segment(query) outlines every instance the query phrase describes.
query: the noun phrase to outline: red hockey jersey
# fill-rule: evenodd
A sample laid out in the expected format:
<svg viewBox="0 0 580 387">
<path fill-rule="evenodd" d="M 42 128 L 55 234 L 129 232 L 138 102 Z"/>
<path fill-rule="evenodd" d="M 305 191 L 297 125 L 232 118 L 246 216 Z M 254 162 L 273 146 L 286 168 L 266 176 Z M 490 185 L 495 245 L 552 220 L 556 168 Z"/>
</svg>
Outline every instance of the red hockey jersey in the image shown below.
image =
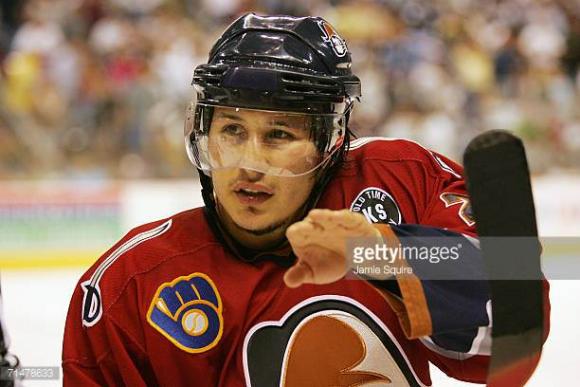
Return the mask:
<svg viewBox="0 0 580 387">
<path fill-rule="evenodd" d="M 273 262 L 246 263 L 231 255 L 212 233 L 202 208 L 198 208 L 134 229 L 104 255 L 82 276 L 72 298 L 66 324 L 63 352 L 64 385 L 197 386 L 329 386 L 378 385 L 419 386 L 430 385 L 429 360 L 451 376 L 468 381 L 484 382 L 489 358 L 490 305 L 486 281 L 424 281 L 408 278 L 382 288 L 365 281 L 344 279 L 328 285 L 305 285 L 295 289 L 286 288 L 282 278 L 286 269 Z M 409 141 L 363 138 L 353 142 L 344 165 L 327 187 L 317 207 L 336 209 L 348 208 L 365 216 L 370 222 L 387 225 L 380 228 L 388 238 L 430 231 L 456 233 L 475 243 L 475 231 L 460 166 Z"/>
</svg>

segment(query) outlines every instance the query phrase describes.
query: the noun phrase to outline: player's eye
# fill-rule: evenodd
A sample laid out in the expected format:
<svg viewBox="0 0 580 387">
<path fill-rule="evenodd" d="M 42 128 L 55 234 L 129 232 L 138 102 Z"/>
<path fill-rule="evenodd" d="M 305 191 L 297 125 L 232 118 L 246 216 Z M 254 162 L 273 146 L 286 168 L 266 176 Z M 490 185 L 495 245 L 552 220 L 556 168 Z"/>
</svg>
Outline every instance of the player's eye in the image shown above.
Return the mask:
<svg viewBox="0 0 580 387">
<path fill-rule="evenodd" d="M 296 138 L 293 134 L 287 131 L 279 129 L 273 129 L 269 131 L 268 131 L 266 135 L 266 138 L 268 142 L 276 144 L 287 142 L 289 142 L 295 140 Z"/>
<path fill-rule="evenodd" d="M 243 126 L 242 126 L 238 124 L 227 124 L 221 129 L 221 133 L 224 137 L 232 139 L 236 139 L 240 140 L 244 138 L 246 135 L 246 131 Z"/>
</svg>

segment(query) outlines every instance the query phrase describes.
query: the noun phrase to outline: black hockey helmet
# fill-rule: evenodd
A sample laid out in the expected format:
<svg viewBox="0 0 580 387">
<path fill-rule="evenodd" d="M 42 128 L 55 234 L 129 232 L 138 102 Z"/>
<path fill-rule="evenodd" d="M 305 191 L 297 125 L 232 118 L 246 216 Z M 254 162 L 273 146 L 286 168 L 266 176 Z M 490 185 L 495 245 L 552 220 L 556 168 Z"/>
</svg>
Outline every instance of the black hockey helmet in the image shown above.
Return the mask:
<svg viewBox="0 0 580 387">
<path fill-rule="evenodd" d="M 319 167 L 317 182 L 304 208 L 305 212 L 314 206 L 333 171 L 345 154 L 349 141 L 348 120 L 353 103 L 361 96 L 360 80 L 351 72 L 351 57 L 345 42 L 328 22 L 319 17 L 261 16 L 252 13 L 242 16 L 230 25 L 214 45 L 209 54 L 208 63 L 196 66 L 192 83 L 196 90 L 197 100 L 189 106 L 185 127 L 186 146 L 190 160 L 198 168 L 203 189 L 203 195 L 210 220 L 217 219 L 215 226 L 219 227 L 211 178 L 212 167 L 207 144 L 213 113 L 216 107 L 226 107 L 310 115 L 312 138 L 323 158 L 311 170 L 298 173 L 309 173 Z"/>
<path fill-rule="evenodd" d="M 210 51 L 208 63 L 200 65 L 195 69 L 193 80 L 199 102 L 238 107 L 325 113 L 342 113 L 335 104 L 347 104 L 360 96 L 360 80 L 351 72 L 351 58 L 345 42 L 328 22 L 319 17 L 261 16 L 251 13 L 241 17 L 229 26 Z"/>
</svg>

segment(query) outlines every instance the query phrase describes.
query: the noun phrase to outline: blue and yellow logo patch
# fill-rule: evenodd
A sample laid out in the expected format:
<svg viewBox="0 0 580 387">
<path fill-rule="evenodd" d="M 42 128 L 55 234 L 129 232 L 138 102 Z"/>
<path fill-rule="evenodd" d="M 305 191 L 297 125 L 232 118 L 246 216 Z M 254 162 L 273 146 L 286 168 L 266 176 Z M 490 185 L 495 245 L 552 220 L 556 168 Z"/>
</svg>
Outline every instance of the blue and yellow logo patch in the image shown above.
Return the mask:
<svg viewBox="0 0 580 387">
<path fill-rule="evenodd" d="M 187 276 L 181 276 L 170 282 L 162 284 L 157 290 L 147 313 L 147 320 L 151 326 L 182 350 L 191 353 L 202 353 L 216 346 L 221 338 L 223 330 L 222 302 L 218 291 L 212 280 L 206 275 L 202 273 L 194 273 Z"/>
</svg>

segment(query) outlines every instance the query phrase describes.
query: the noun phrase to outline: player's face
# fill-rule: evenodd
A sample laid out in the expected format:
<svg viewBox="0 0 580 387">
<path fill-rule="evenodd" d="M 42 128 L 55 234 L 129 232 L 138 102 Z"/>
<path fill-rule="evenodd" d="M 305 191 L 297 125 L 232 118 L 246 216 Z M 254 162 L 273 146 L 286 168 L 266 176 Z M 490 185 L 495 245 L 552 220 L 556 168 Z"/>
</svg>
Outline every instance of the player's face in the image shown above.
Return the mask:
<svg viewBox="0 0 580 387">
<path fill-rule="evenodd" d="M 316 147 L 310 140 L 310 135 L 307 131 L 306 117 L 302 116 L 277 114 L 273 117 L 271 113 L 247 110 L 236 111 L 231 109 L 216 108 L 213 117 L 209 137 L 210 144 L 231 144 L 228 153 L 243 152 L 243 158 L 238 154 L 234 157 L 244 160 L 237 167 L 223 168 L 212 171 L 212 178 L 222 220 L 230 232 L 243 243 L 252 247 L 265 247 L 260 245 L 281 237 L 287 226 L 291 224 L 312 190 L 315 180 L 315 173 L 289 177 L 266 173 L 271 166 L 279 169 L 290 168 L 308 170 L 308 165 L 303 166 L 299 163 L 309 163 L 319 157 Z M 302 158 L 296 158 L 297 153 L 309 156 Z M 266 166 L 262 170 L 256 166 Z M 221 157 L 222 153 L 214 157 Z"/>
</svg>

